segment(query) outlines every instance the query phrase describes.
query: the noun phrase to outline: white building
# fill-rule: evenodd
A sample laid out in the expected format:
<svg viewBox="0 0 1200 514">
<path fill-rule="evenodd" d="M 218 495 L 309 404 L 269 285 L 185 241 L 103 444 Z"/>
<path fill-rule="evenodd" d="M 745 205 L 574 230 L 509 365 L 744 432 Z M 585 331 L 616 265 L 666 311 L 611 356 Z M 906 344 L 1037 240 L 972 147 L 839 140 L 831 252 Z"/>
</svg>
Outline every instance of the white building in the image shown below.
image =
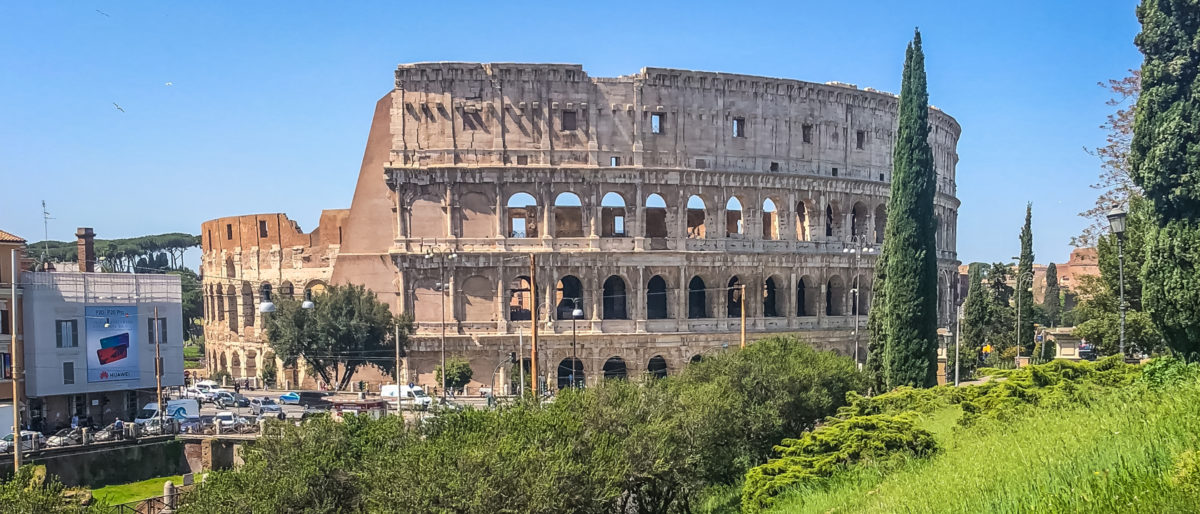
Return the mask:
<svg viewBox="0 0 1200 514">
<path fill-rule="evenodd" d="M 183 385 L 183 332 L 180 278 L 176 275 L 75 272 L 23 273 L 23 303 L 25 395 L 28 400 L 28 412 L 34 427 L 49 431 L 67 424 L 75 413 L 82 419 L 91 416 L 95 425 L 106 424 L 119 417 L 128 421 L 145 403 L 154 402 L 156 388 L 155 333 L 157 327 L 160 356 L 163 363 L 161 383 L 164 388 Z"/>
</svg>

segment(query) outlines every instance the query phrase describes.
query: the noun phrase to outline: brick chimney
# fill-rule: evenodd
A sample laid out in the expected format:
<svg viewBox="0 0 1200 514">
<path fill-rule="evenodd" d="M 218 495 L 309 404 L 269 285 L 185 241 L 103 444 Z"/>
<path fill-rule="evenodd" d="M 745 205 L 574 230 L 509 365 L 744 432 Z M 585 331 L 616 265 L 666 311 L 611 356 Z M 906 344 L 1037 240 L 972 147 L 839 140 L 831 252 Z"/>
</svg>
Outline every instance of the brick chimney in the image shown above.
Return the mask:
<svg viewBox="0 0 1200 514">
<path fill-rule="evenodd" d="M 84 227 L 77 228 L 77 246 L 79 270 L 82 272 L 94 272 L 95 268 L 96 258 L 94 248 L 94 232 L 92 228 Z"/>
</svg>

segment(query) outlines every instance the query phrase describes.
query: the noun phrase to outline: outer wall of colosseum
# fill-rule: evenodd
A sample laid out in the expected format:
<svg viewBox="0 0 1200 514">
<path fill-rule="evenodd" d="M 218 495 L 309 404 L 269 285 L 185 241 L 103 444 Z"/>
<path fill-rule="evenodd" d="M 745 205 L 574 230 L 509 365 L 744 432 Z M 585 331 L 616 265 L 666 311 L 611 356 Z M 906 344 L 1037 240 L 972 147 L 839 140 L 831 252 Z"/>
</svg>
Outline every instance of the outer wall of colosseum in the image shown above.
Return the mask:
<svg viewBox="0 0 1200 514">
<path fill-rule="evenodd" d="M 500 363 L 528 337 L 534 304 L 539 325 L 539 373 L 551 387 L 566 384 L 573 361 L 588 384 L 606 376 L 675 372 L 696 357 L 739 344 L 743 284 L 749 339 L 789 332 L 844 354 L 853 354 L 855 313 L 862 327 L 870 305 L 872 271 L 886 221 L 897 98 L 891 94 L 844 85 L 656 68 L 617 78 L 591 78 L 577 65 L 433 63 L 399 66 L 394 89 L 378 101 L 351 209 L 323 212 L 319 228 L 306 235 L 281 213 L 209 220 L 202 227 L 210 369 L 228 369 L 235 377 L 253 376 L 267 352 L 258 335 L 258 285 L 268 283 L 285 294 L 331 283 L 364 283 L 399 311 L 415 316 L 417 331 L 406 354 L 402 379 L 433 386 L 445 328 L 447 354 L 468 357 L 476 375 L 470 391 L 507 380 L 510 369 Z M 960 126 L 935 107 L 929 114 L 939 189 L 936 201 L 941 325 L 949 328 L 957 292 L 955 167 Z M 537 257 L 537 299 L 530 298 L 530 255 Z M 373 384 L 389 380 L 373 370 L 362 375 Z M 286 379 L 308 383 L 301 370 L 291 370 Z"/>
</svg>

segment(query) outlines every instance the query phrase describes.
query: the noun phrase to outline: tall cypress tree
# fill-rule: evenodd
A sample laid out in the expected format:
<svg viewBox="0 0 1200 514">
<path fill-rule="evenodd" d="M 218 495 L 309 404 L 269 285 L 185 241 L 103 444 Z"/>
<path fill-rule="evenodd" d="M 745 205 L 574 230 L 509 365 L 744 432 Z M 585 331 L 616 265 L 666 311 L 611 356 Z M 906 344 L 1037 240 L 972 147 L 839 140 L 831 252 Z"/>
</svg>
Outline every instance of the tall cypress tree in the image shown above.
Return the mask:
<svg viewBox="0 0 1200 514">
<path fill-rule="evenodd" d="M 1020 240 L 1021 250 L 1018 264 L 1017 277 L 1020 286 L 1017 291 L 1020 314 L 1020 321 L 1016 341 L 1022 347 L 1022 355 L 1030 355 L 1035 343 L 1033 334 L 1034 314 L 1032 283 L 1034 254 L 1032 248 L 1033 238 L 1031 228 L 1031 203 L 1027 203 L 1025 221 L 1020 234 Z M 1024 284 L 1020 284 L 1024 276 L 1029 277 Z"/>
<path fill-rule="evenodd" d="M 989 329 L 990 297 L 988 285 L 984 283 L 983 269 L 986 265 L 982 263 L 973 263 L 969 266 L 968 277 L 968 292 L 964 305 L 964 317 L 960 337 L 960 343 L 962 354 L 960 365 L 963 370 L 968 372 L 975 368 L 981 351 L 986 342 Z"/>
<path fill-rule="evenodd" d="M 1142 269 L 1143 305 L 1169 345 L 1189 360 L 1200 360 L 1200 199 L 1200 129 L 1200 55 L 1195 42 L 1200 39 L 1200 11 L 1193 0 L 1144 0 L 1136 12 L 1143 28 L 1134 41 L 1145 57 L 1142 68 L 1142 91 L 1136 104 L 1130 158 L 1133 178 L 1151 204 L 1155 219 L 1145 237 L 1145 261 Z"/>
<path fill-rule="evenodd" d="M 884 311 L 881 315 L 885 333 L 884 348 L 884 370 L 887 387 L 903 386 L 930 387 L 937 384 L 937 284 L 934 203 L 936 180 L 929 138 L 928 97 L 920 34 L 917 30 L 906 51 L 898 116 L 898 124 L 893 161 L 893 179 L 887 207 L 887 218 L 882 259 L 886 259 Z"/>
<path fill-rule="evenodd" d="M 1043 305 L 1050 326 L 1057 327 L 1061 313 L 1061 293 L 1057 275 L 1057 269 L 1055 263 L 1050 263 L 1047 268 L 1046 275 L 1046 284 Z"/>
<path fill-rule="evenodd" d="M 865 367 L 872 389 L 878 392 L 883 392 L 886 388 L 885 357 L 884 350 L 886 342 L 886 333 L 884 329 L 883 318 L 884 307 L 886 303 L 886 294 L 885 279 L 887 266 L 884 251 L 875 263 L 872 285 L 873 296 L 871 300 L 872 308 L 868 311 L 867 328 L 869 335 L 867 351 L 867 359 Z"/>
</svg>

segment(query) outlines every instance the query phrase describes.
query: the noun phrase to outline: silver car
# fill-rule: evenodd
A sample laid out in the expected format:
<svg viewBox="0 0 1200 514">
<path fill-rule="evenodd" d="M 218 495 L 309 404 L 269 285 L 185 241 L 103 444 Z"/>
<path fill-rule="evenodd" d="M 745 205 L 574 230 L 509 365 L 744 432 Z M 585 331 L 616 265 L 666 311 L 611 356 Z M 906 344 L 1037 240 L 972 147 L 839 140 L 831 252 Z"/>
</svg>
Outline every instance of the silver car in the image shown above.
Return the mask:
<svg viewBox="0 0 1200 514">
<path fill-rule="evenodd" d="M 250 399 L 250 413 L 256 416 L 261 415 L 268 415 L 270 418 L 282 412 L 282 407 L 273 400 L 269 398 L 254 398 Z"/>
</svg>

